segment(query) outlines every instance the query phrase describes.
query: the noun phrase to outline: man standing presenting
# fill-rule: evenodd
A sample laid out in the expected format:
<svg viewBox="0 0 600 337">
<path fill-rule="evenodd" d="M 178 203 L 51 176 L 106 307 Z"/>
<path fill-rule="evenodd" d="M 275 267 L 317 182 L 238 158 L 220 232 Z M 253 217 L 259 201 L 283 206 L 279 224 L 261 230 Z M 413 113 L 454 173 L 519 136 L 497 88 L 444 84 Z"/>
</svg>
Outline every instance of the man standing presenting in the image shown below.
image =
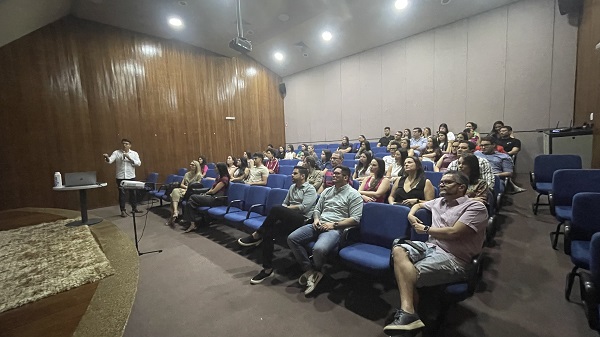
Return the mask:
<svg viewBox="0 0 600 337">
<path fill-rule="evenodd" d="M 255 246 L 261 244 L 263 269 L 249 281 L 253 284 L 257 284 L 261 282 L 272 275 L 273 271 L 272 265 L 274 244 L 274 238 L 285 235 L 287 235 L 306 223 L 312 217 L 317 197 L 316 190 L 311 184 L 306 181 L 308 174 L 308 170 L 301 166 L 295 166 L 292 173 L 292 184 L 282 205 L 274 206 L 269 212 L 261 227 L 256 231 L 247 237 L 238 239 L 238 243 L 244 247 Z"/>
<path fill-rule="evenodd" d="M 323 276 L 322 269 L 328 254 L 338 245 L 343 228 L 359 225 L 362 214 L 363 200 L 359 192 L 352 188 L 348 183 L 350 172 L 349 168 L 344 166 L 336 166 L 333 171 L 333 178 L 334 186 L 325 189 L 321 194 L 314 212 L 313 223 L 300 227 L 288 236 L 287 242 L 297 261 L 302 267 L 305 272 L 297 281 L 302 285 L 306 285 L 305 295 L 311 294 Z M 310 260 L 306 247 L 307 243 L 316 241 L 312 250 L 313 260 Z"/>
<path fill-rule="evenodd" d="M 390 135 L 390 130 L 391 130 L 389 126 L 386 126 L 384 129 L 384 135 L 379 141 L 377 144 L 377 147 L 387 147 L 390 141 L 394 140 L 394 136 Z"/>
<path fill-rule="evenodd" d="M 257 152 L 253 154 L 252 158 L 254 165 L 250 169 L 249 174 L 247 178 L 244 182 L 249 185 L 253 185 L 266 186 L 269 173 L 268 169 L 263 165 L 264 156 L 261 152 Z"/>
<path fill-rule="evenodd" d="M 136 166 L 141 166 L 141 161 L 137 152 L 131 150 L 131 141 L 124 138 L 122 140 L 122 149 L 114 151 L 110 156 L 106 153 L 102 154 L 105 160 L 109 165 L 116 161 L 116 180 L 119 196 L 119 204 L 121 212 L 120 216 L 125 217 L 127 216 L 125 208 L 125 190 L 121 188 L 121 182 L 125 180 L 133 180 L 136 178 L 135 169 Z M 129 203 L 131 204 L 133 212 L 140 213 L 137 209 L 136 190 L 129 190 Z"/>
<path fill-rule="evenodd" d="M 430 235 L 427 242 L 412 242 L 415 246 L 404 243 L 395 245 L 392 250 L 393 267 L 399 290 L 401 307 L 395 314 L 395 320 L 384 328 L 384 332 L 389 335 L 399 334 L 403 331 L 417 329 L 425 326 L 415 311 L 414 295 L 417 288 L 426 287 L 462 281 L 466 279 L 468 272 L 467 268 L 472 258 L 481 252 L 485 236 L 485 230 L 488 216 L 486 208 L 483 203 L 465 196 L 469 181 L 465 175 L 454 171 L 444 174 L 439 185 L 441 197 L 427 202 L 414 205 L 409 212 L 408 219 L 417 233 Z M 414 214 L 421 208 L 432 211 L 432 222 L 431 226 L 424 225 Z"/>
</svg>

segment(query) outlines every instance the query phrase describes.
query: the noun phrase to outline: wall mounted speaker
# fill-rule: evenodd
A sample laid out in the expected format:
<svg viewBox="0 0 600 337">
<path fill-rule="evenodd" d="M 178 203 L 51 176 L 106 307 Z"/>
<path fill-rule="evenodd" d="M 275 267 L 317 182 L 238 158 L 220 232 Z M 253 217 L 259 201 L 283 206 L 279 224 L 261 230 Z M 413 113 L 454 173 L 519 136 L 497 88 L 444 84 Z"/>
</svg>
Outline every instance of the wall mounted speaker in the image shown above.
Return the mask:
<svg viewBox="0 0 600 337">
<path fill-rule="evenodd" d="M 280 83 L 279 86 L 279 92 L 282 98 L 285 98 L 286 94 L 286 87 L 285 83 Z"/>
</svg>

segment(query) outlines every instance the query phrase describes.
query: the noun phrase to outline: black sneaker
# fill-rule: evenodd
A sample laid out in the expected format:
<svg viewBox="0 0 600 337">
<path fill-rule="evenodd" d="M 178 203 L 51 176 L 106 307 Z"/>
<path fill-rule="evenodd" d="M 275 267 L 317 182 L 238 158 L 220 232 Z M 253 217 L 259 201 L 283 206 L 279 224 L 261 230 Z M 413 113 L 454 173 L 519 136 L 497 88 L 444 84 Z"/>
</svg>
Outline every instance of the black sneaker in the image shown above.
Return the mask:
<svg viewBox="0 0 600 337">
<path fill-rule="evenodd" d="M 412 330 L 418 329 L 424 327 L 423 323 L 420 319 L 417 314 L 411 314 L 399 309 L 395 314 L 393 322 L 388 325 L 384 327 L 384 332 L 388 335 L 397 335 L 403 331 Z"/>
<path fill-rule="evenodd" d="M 246 247 L 255 246 L 259 245 L 262 241 L 262 238 L 255 239 L 251 234 L 250 236 L 243 238 L 238 239 L 238 243 L 242 246 Z"/>
<path fill-rule="evenodd" d="M 272 271 L 268 273 L 263 269 L 255 276 L 250 280 L 251 284 L 258 284 L 262 282 L 273 275 L 273 270 L 270 270 Z"/>
</svg>

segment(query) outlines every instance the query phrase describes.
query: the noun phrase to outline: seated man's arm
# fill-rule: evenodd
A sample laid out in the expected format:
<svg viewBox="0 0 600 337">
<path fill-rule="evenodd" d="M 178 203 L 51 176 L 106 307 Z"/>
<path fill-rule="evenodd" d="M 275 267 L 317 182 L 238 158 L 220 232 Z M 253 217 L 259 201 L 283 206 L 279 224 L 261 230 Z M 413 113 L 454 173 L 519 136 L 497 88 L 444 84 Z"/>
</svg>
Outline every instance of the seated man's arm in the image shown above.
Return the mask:
<svg viewBox="0 0 600 337">
<path fill-rule="evenodd" d="M 498 174 L 498 176 L 503 177 L 510 177 L 513 175 L 513 171 L 514 167 L 512 160 L 508 155 L 504 155 L 502 159 L 502 172 Z"/>
<path fill-rule="evenodd" d="M 475 228 L 475 224 L 483 222 L 487 219 L 487 210 L 483 203 L 474 203 L 465 211 L 453 226 L 449 227 L 430 227 L 428 233 L 431 237 L 442 240 L 457 240 L 463 238 L 464 236 L 471 235 L 478 230 L 484 230 Z M 412 224 L 418 234 L 425 234 L 425 226 L 422 224 Z"/>
</svg>

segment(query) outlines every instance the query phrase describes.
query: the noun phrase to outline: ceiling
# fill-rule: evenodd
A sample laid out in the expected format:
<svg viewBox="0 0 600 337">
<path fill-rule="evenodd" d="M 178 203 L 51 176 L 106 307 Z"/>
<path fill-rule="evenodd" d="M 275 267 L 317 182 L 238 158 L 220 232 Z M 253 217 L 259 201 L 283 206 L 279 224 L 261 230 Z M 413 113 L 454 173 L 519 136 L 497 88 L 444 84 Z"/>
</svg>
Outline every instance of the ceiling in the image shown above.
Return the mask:
<svg viewBox="0 0 600 337">
<path fill-rule="evenodd" d="M 395 0 L 242 0 L 242 20 L 245 37 L 252 42 L 253 51 L 248 55 L 283 77 L 422 32 L 514 2 L 519 0 L 409 0 L 409 6 L 403 10 L 397 10 L 394 6 Z M 237 33 L 236 0 L 7 0 L 0 0 L 0 47 L 68 14 L 84 19 L 164 38 L 179 40 L 233 58 L 240 53 L 229 48 L 228 43 Z M 169 16 L 178 16 L 184 21 L 184 29 L 174 30 L 166 23 Z M 322 30 L 329 30 L 334 37 L 326 43 L 321 37 Z M 284 61 L 276 61 L 272 55 L 278 50 L 285 55 Z M 288 16 L 288 21 L 281 21 L 282 16 Z"/>
</svg>

